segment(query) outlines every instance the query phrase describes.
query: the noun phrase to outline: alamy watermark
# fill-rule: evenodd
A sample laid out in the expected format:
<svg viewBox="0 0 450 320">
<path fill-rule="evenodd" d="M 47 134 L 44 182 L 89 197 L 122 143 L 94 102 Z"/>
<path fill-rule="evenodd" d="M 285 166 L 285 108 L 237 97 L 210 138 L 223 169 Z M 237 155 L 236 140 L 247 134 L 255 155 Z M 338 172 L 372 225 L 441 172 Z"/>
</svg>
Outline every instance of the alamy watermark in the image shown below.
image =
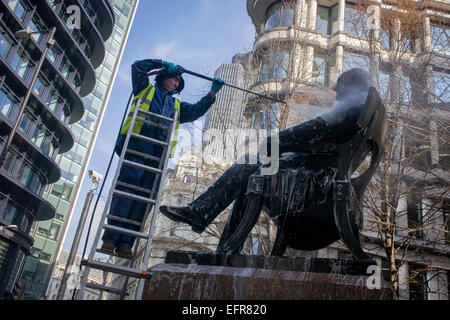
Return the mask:
<svg viewBox="0 0 450 320">
<path fill-rule="evenodd" d="M 371 30 L 376 30 L 380 28 L 379 26 L 380 16 L 380 10 L 379 6 L 375 5 L 370 5 L 367 9 L 366 11 L 368 15 L 367 23 L 366 24 L 368 29 Z"/>
<path fill-rule="evenodd" d="M 71 5 L 67 7 L 66 12 L 69 16 L 66 22 L 66 25 L 69 30 L 77 29 L 81 29 L 81 8 L 77 5 Z"/>
<path fill-rule="evenodd" d="M 367 278 L 366 283 L 366 287 L 370 290 L 377 289 L 381 289 L 381 267 L 377 265 L 372 265 L 367 268 L 366 273 L 371 275 Z"/>
<path fill-rule="evenodd" d="M 211 144 L 213 149 L 220 149 L 224 151 L 221 154 L 221 159 L 216 159 L 205 155 L 202 160 L 208 165 L 215 165 L 214 161 L 218 160 L 222 163 L 233 164 L 231 163 L 242 164 L 258 164 L 261 166 L 260 171 L 260 175 L 273 175 L 277 173 L 279 168 L 279 155 L 280 151 L 279 140 L 279 133 L 277 129 L 227 129 L 222 131 L 217 129 L 212 129 L 202 132 L 200 128 L 194 127 L 194 130 L 188 130 L 181 127 L 178 132 L 180 145 L 182 145 L 183 149 L 187 148 L 191 150 L 204 150 L 205 145 Z"/>
</svg>

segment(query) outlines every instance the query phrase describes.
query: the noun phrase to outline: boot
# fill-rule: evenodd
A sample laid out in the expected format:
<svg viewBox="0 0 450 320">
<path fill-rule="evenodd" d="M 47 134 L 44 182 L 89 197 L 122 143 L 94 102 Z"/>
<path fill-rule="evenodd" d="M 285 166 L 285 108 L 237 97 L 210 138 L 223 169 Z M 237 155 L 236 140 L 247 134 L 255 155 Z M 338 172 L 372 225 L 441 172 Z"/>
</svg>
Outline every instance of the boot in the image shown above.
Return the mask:
<svg viewBox="0 0 450 320">
<path fill-rule="evenodd" d="M 100 249 L 102 251 L 105 253 L 110 254 L 110 255 L 115 253 L 115 251 L 116 247 L 114 243 L 105 241 L 102 245 Z"/>
<path fill-rule="evenodd" d="M 207 225 L 206 221 L 202 215 L 197 212 L 192 206 L 184 207 L 178 207 L 160 206 L 160 212 L 173 221 L 185 223 L 191 226 L 193 231 L 197 233 L 202 233 L 206 229 Z"/>
<path fill-rule="evenodd" d="M 130 259 L 132 257 L 133 253 L 131 249 L 132 248 L 130 248 L 126 246 L 120 246 L 116 251 L 120 258 Z"/>
</svg>

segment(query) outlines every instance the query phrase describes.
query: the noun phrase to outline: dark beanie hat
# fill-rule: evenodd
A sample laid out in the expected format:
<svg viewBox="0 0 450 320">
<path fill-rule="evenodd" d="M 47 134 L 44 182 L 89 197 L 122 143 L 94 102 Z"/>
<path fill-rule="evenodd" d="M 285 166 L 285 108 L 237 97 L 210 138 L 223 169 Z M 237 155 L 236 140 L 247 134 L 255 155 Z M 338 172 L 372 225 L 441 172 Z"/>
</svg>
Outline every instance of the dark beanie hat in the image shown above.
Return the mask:
<svg viewBox="0 0 450 320">
<path fill-rule="evenodd" d="M 177 94 L 181 92 L 184 88 L 185 84 L 180 72 L 168 73 L 166 68 L 165 70 L 165 68 L 160 71 L 159 72 L 155 79 L 156 83 L 161 87 L 163 87 L 163 81 L 168 78 L 178 77 L 179 79 L 179 86 L 170 94 Z"/>
</svg>

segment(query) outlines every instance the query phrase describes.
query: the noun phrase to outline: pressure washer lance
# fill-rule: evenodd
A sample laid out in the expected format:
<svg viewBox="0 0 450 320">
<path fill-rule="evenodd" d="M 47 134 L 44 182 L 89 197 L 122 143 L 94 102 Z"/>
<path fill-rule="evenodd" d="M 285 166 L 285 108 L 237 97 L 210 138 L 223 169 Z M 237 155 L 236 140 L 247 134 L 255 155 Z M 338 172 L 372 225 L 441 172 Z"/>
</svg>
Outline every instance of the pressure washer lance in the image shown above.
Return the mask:
<svg viewBox="0 0 450 320">
<path fill-rule="evenodd" d="M 286 102 L 272 97 L 267 96 L 247 90 L 224 82 L 224 85 L 228 86 L 235 89 L 239 90 L 258 96 L 262 98 L 268 99 L 276 101 L 280 103 L 287 104 Z M 191 71 L 184 68 L 178 65 L 177 64 L 178 71 L 179 69 L 179 74 L 186 73 L 212 82 L 214 79 L 210 77 Z M 147 74 L 149 76 L 157 74 L 160 71 L 154 71 Z"/>
</svg>

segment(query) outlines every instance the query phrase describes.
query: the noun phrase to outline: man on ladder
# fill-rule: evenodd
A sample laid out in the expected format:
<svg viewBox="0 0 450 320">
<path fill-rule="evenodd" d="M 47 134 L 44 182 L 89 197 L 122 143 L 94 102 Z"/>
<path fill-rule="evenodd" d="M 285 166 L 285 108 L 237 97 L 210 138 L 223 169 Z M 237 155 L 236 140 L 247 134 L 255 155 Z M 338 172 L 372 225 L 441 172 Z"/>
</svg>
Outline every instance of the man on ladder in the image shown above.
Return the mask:
<svg viewBox="0 0 450 320">
<path fill-rule="evenodd" d="M 181 92 L 184 87 L 184 81 L 181 76 L 182 72 L 175 64 L 158 59 L 148 59 L 135 62 L 132 66 L 132 76 L 134 100 L 130 113 L 121 129 L 115 148 L 116 153 L 120 156 L 128 130 L 131 124 L 133 111 L 138 103 L 140 109 L 170 118 L 175 109 L 178 113 L 178 120 L 175 127 L 176 133 L 180 123 L 192 122 L 204 115 L 215 101 L 216 93 L 222 88 L 224 81 L 219 78 L 214 79 L 210 92 L 195 104 L 181 102 L 172 96 Z M 119 227 L 137 231 L 145 215 L 146 203 L 114 195 L 112 200 L 109 214 L 121 219 L 108 219 L 108 224 Z M 149 190 L 153 189 L 155 174 L 141 169 L 129 166 L 123 166 L 120 171 L 116 188 L 125 192 L 133 193 L 143 197 L 157 197 L 161 176 L 156 183 L 155 190 L 151 196 Z M 163 147 L 141 140 L 131 139 L 127 147 L 142 154 L 142 156 L 129 153 L 125 154 L 125 159 L 134 162 L 147 166 L 158 167 L 158 160 L 162 155 Z M 109 230 L 105 230 L 102 238 L 103 242 L 100 250 L 105 253 L 116 254 L 124 258 L 131 258 L 135 237 Z M 159 140 L 166 140 L 169 133 L 166 121 L 150 116 L 145 116 L 145 120 L 159 124 L 158 127 L 136 121 L 132 129 L 133 133 Z M 155 85 L 149 84 L 148 73 L 153 70 L 161 68 L 155 80 Z M 173 157 L 176 146 L 177 138 L 175 133 L 170 150 L 170 157 Z M 136 188 L 130 189 L 125 185 L 131 185 L 142 189 L 136 192 Z M 128 222 L 118 221 L 125 218 Z"/>
</svg>

